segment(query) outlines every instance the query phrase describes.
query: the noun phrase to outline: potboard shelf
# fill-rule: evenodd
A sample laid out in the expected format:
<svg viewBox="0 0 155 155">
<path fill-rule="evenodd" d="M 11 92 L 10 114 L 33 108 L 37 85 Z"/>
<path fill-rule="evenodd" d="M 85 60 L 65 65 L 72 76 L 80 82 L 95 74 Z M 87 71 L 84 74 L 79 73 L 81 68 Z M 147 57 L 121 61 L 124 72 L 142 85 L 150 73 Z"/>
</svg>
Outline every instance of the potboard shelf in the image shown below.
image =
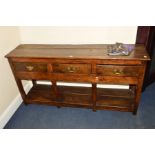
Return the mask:
<svg viewBox="0 0 155 155">
<path fill-rule="evenodd" d="M 56 97 L 54 92 L 53 91 L 52 85 L 44 85 L 36 84 L 38 85 L 32 87 L 28 94 L 27 93 L 26 102 L 29 104 L 36 103 L 41 104 L 41 103 L 50 105 L 61 106 L 79 107 L 83 107 L 90 108 L 93 106 L 92 101 L 92 88 L 82 87 L 77 87 L 61 86 L 57 86 L 59 96 Z M 96 109 L 108 109 L 112 108 L 113 110 L 132 111 L 132 108 L 134 100 L 134 94 L 133 92 L 132 94 L 130 89 L 113 89 L 101 88 L 97 88 L 97 94 Z"/>
</svg>

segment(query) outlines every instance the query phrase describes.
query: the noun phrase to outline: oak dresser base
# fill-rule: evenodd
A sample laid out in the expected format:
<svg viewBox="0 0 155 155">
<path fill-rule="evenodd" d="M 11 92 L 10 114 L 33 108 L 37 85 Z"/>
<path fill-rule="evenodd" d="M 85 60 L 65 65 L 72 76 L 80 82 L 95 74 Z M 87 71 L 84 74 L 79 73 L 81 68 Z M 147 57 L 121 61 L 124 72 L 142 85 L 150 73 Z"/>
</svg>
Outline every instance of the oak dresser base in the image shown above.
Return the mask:
<svg viewBox="0 0 155 155">
<path fill-rule="evenodd" d="M 51 105 L 59 107 L 75 107 L 92 109 L 93 111 L 100 110 L 114 110 L 130 112 L 136 115 L 139 104 L 145 71 L 147 61 L 150 59 L 144 47 L 140 45 L 135 45 L 135 50 L 128 56 L 107 56 L 107 49 L 109 45 L 30 45 L 26 45 L 20 45 L 6 56 L 9 62 L 18 87 L 22 97 L 25 104 L 44 104 Z M 57 82 L 66 82 L 89 83 L 93 86 L 91 87 L 81 87 L 61 86 L 57 86 Z M 129 89 L 117 89 L 97 88 L 97 84 L 110 84 L 129 85 Z M 22 80 L 32 80 L 33 86 L 27 95 L 23 89 Z M 52 85 L 43 85 L 37 84 L 36 80 L 45 80 L 50 81 Z"/>
</svg>

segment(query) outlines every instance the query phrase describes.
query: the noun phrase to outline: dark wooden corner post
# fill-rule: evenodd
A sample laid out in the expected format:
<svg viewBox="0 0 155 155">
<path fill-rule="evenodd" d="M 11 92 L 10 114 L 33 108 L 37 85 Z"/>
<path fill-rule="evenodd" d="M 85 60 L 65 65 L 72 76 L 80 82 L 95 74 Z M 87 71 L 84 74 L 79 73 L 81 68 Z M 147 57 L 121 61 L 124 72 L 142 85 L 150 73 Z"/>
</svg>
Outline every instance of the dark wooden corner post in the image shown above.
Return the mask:
<svg viewBox="0 0 155 155">
<path fill-rule="evenodd" d="M 155 26 L 138 26 L 137 32 L 136 43 L 136 44 L 140 44 L 144 45 L 149 55 L 150 55 L 151 61 L 149 61 L 147 62 L 146 71 L 143 84 L 143 92 L 147 86 L 154 82 L 155 82 L 155 69 L 152 73 L 151 70 L 151 68 L 153 64 L 153 63 L 155 60 Z"/>
</svg>

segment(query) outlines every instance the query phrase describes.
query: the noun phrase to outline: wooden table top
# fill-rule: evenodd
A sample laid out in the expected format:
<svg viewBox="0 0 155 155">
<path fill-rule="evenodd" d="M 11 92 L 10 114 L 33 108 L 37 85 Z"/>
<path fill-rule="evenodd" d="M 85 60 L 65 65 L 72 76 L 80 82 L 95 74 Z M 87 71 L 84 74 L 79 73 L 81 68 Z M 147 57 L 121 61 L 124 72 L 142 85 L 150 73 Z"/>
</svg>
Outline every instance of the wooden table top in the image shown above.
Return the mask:
<svg viewBox="0 0 155 155">
<path fill-rule="evenodd" d="M 148 54 L 143 45 L 135 45 L 135 47 L 132 53 L 128 56 L 109 56 L 107 53 L 107 49 L 110 44 L 89 44 L 71 45 L 55 44 L 50 45 L 40 44 L 21 44 L 8 54 L 6 56 L 7 58 L 11 57 L 22 58 L 59 58 L 78 59 L 116 59 L 135 60 L 150 60 L 150 58 Z"/>
</svg>

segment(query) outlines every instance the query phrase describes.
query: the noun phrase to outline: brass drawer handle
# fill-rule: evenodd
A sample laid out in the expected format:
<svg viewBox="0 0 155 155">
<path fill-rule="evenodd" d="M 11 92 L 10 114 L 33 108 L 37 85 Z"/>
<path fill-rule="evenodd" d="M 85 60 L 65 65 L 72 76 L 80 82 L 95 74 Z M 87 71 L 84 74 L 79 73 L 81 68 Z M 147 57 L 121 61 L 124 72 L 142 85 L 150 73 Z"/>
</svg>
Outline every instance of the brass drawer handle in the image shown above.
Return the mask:
<svg viewBox="0 0 155 155">
<path fill-rule="evenodd" d="M 26 66 L 26 68 L 28 71 L 32 71 L 34 68 L 34 66 Z"/>
<path fill-rule="evenodd" d="M 115 69 L 114 71 L 113 69 L 113 74 L 118 75 L 124 74 L 123 73 L 123 71 Z"/>
<path fill-rule="evenodd" d="M 69 67 L 68 66 L 66 70 L 68 71 L 66 72 L 73 73 L 78 69 L 76 67 L 70 66 Z"/>
</svg>

